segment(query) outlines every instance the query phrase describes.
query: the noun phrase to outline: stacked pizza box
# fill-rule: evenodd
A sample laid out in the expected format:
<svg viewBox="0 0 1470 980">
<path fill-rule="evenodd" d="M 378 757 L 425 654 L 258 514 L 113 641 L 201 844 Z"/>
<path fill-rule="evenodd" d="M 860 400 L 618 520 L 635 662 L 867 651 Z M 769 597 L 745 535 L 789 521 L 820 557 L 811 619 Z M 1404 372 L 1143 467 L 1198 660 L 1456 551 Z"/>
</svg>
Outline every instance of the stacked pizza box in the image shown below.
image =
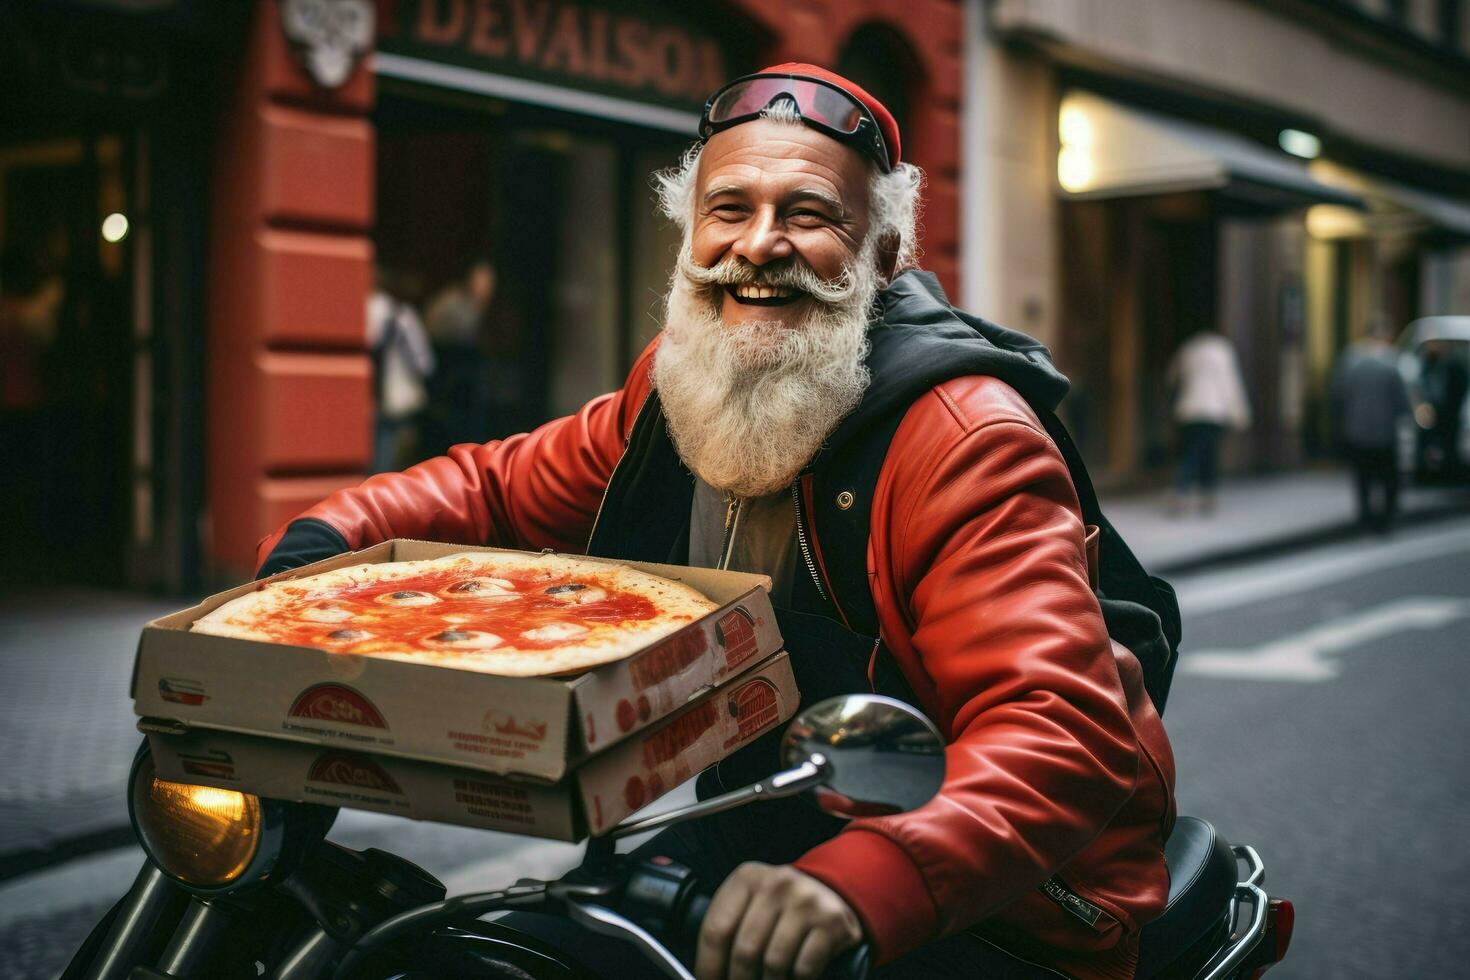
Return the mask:
<svg viewBox="0 0 1470 980">
<path fill-rule="evenodd" d="M 386 659 L 190 632 L 191 623 L 257 586 L 246 584 L 144 627 L 131 686 L 140 728 L 148 734 L 160 777 L 228 788 L 270 797 L 364 809 L 561 840 L 602 833 L 686 779 L 789 719 L 799 697 L 762 575 L 631 562 L 632 567 L 687 584 L 718 604 L 718 609 L 628 657 L 572 677 L 506 677 L 457 669 L 440 663 Z M 457 552 L 499 550 L 397 540 L 281 574 L 293 578 L 357 564 L 430 559 Z"/>
</svg>

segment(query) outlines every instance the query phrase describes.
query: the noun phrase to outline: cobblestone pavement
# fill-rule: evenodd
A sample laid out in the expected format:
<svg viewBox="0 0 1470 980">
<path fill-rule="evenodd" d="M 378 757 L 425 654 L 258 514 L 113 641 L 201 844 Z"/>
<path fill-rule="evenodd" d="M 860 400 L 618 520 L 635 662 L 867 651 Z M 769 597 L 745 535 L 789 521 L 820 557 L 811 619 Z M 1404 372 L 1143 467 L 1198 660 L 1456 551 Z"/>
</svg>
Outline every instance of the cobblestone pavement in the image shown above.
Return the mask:
<svg viewBox="0 0 1470 980">
<path fill-rule="evenodd" d="M 57 848 L 66 842 L 127 824 L 122 784 L 139 741 L 129 698 L 131 668 L 139 631 L 147 620 L 187 604 L 187 600 L 166 600 L 76 589 L 72 591 L 8 595 L 0 604 L 0 756 L 8 761 L 0 773 L 0 876 L 5 872 L 5 857 Z"/>
</svg>

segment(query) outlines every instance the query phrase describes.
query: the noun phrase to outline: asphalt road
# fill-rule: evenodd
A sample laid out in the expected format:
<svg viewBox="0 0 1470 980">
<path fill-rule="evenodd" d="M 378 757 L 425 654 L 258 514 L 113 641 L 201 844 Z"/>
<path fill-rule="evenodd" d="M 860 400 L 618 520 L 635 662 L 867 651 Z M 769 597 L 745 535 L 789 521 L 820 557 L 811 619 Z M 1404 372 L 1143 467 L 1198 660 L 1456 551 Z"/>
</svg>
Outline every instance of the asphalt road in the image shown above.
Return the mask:
<svg viewBox="0 0 1470 980">
<path fill-rule="evenodd" d="M 1188 644 L 1165 716 L 1176 754 L 1180 811 L 1205 817 L 1233 842 L 1255 844 L 1266 862 L 1268 891 L 1292 899 L 1298 916 L 1288 960 L 1271 977 L 1412 978 L 1464 976 L 1470 962 L 1470 717 L 1470 520 L 1437 525 L 1398 542 L 1344 545 L 1298 557 L 1181 582 Z"/>
<path fill-rule="evenodd" d="M 1178 580 L 1186 621 L 1186 648 L 1165 718 L 1177 754 L 1179 811 L 1208 818 L 1233 842 L 1255 844 L 1266 862 L 1268 891 L 1293 899 L 1298 917 L 1292 951 L 1273 977 L 1410 978 L 1462 975 L 1470 958 L 1470 849 L 1465 843 L 1470 826 L 1470 714 L 1463 705 L 1470 687 L 1470 519 L 1416 530 L 1387 541 L 1368 539 Z M 54 977 L 101 911 L 126 887 L 140 860 L 135 848 L 119 848 L 0 883 L 0 961 L 8 978 Z M 409 856 L 446 879 L 452 892 L 500 885 L 515 877 L 552 875 L 575 860 L 576 848 L 362 814 L 344 815 L 337 838 L 352 846 L 381 846 Z"/>
</svg>

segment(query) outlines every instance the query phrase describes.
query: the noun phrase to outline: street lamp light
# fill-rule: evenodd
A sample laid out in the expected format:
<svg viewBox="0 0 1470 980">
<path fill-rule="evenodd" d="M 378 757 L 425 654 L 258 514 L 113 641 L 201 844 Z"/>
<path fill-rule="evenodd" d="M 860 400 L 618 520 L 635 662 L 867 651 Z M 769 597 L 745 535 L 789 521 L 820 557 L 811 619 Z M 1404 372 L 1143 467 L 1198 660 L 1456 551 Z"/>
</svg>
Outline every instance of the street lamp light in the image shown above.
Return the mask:
<svg viewBox="0 0 1470 980">
<path fill-rule="evenodd" d="M 1312 134 L 1299 130 L 1287 128 L 1281 131 L 1278 137 L 1278 143 L 1285 152 L 1306 159 L 1314 159 L 1320 155 L 1321 145 L 1319 138 Z"/>
<path fill-rule="evenodd" d="M 127 235 L 130 227 L 128 219 L 125 215 L 119 212 L 113 212 L 105 217 L 101 226 L 101 233 L 105 241 L 109 243 L 117 243 L 123 240 Z"/>
</svg>

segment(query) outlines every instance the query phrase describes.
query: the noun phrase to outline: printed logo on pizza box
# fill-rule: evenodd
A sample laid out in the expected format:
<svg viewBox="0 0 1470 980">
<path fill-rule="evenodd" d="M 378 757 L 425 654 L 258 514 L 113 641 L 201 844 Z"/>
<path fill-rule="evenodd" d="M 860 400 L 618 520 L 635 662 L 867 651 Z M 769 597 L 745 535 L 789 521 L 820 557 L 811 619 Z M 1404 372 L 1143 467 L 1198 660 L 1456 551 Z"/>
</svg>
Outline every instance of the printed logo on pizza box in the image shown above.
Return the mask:
<svg viewBox="0 0 1470 980">
<path fill-rule="evenodd" d="M 649 736 L 642 745 L 645 768 L 651 769 L 677 757 L 681 753 L 696 743 L 707 732 L 714 728 L 720 719 L 715 699 L 710 699 L 699 704 Z"/>
<path fill-rule="evenodd" d="M 237 780 L 233 758 L 229 753 L 222 750 L 215 749 L 207 752 L 196 754 L 179 754 L 180 766 L 187 775 L 224 780 Z"/>
<path fill-rule="evenodd" d="M 367 697 L 344 684 L 329 682 L 315 685 L 305 690 L 295 699 L 289 711 L 290 716 L 384 729 L 389 728 L 383 716 Z"/>
<path fill-rule="evenodd" d="M 638 657 L 629 667 L 629 675 L 635 689 L 641 691 L 651 688 L 677 675 L 702 658 L 708 649 L 708 637 L 702 629 L 685 629 Z"/>
<path fill-rule="evenodd" d="M 779 719 L 779 692 L 775 685 L 765 678 L 756 678 L 742 685 L 728 696 L 727 708 L 731 716 L 737 720 L 738 730 L 735 740 L 741 741 L 755 734 Z"/>
<path fill-rule="evenodd" d="M 652 712 L 651 701 L 646 694 L 639 694 L 636 704 L 625 697 L 619 700 L 616 710 L 616 719 L 619 730 L 624 733 L 630 732 L 634 725 L 638 723 L 646 723 L 650 720 Z"/>
<path fill-rule="evenodd" d="M 160 697 L 165 701 L 193 706 L 202 704 L 209 699 L 203 684 L 195 680 L 178 678 L 161 678 L 158 683 Z"/>
<path fill-rule="evenodd" d="M 630 812 L 634 812 L 662 797 L 665 791 L 663 780 L 657 772 L 652 772 L 646 781 L 637 774 L 631 775 L 625 783 L 623 793 L 625 806 Z M 601 820 L 599 811 L 599 826 Z"/>
<path fill-rule="evenodd" d="M 500 735 L 525 738 L 535 741 L 544 741 L 548 726 L 546 722 L 517 721 L 514 715 L 506 714 L 492 710 L 485 713 L 482 723 L 484 729 Z"/>
<path fill-rule="evenodd" d="M 403 796 L 403 791 L 392 777 L 379 765 L 367 756 L 339 750 L 331 750 L 324 753 L 313 763 L 307 777 L 309 781 L 329 783 Z"/>
<path fill-rule="evenodd" d="M 716 638 L 725 650 L 726 666 L 732 668 L 758 653 L 758 640 L 754 618 L 742 607 L 736 607 L 719 620 L 716 626 Z"/>
</svg>

